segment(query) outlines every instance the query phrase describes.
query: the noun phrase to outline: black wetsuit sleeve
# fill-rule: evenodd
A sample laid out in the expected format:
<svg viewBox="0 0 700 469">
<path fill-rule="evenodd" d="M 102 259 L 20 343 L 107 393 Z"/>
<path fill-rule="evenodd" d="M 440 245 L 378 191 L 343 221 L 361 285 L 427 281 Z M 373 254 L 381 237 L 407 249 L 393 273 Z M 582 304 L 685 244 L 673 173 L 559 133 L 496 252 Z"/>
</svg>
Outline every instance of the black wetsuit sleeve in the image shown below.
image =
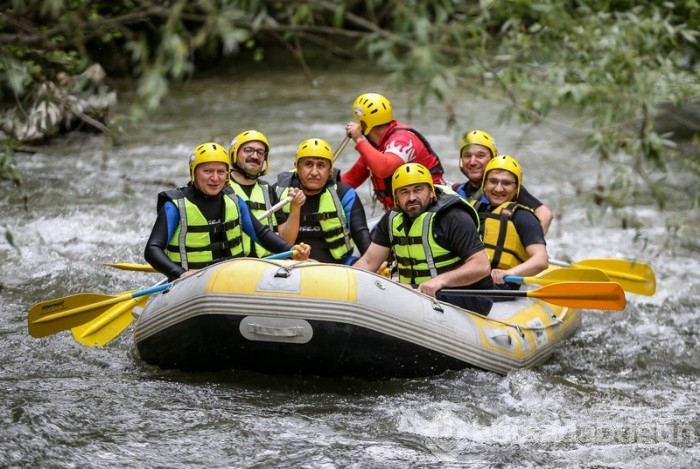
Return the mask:
<svg viewBox="0 0 700 469">
<path fill-rule="evenodd" d="M 356 195 L 351 208 L 349 224 L 351 232 L 351 236 L 358 249 L 361 254 L 365 253 L 372 241 L 366 218 L 365 209 L 361 202 L 360 198 Z"/>
<path fill-rule="evenodd" d="M 467 212 L 456 207 L 450 207 L 436 217 L 435 224 L 435 236 L 438 243 L 465 260 L 477 253 L 484 250 L 484 245 L 479 235 L 474 222 Z M 493 281 L 491 275 L 487 276 L 465 287 L 479 289 L 488 289 L 493 288 Z"/>
<path fill-rule="evenodd" d="M 257 218 L 251 216 L 250 218 L 259 244 L 261 245 L 267 250 L 274 253 L 278 253 L 291 250 L 293 245 L 287 242 L 267 226 L 262 224 Z"/>
<path fill-rule="evenodd" d="M 169 241 L 168 236 L 168 226 L 165 209 L 161 208 L 159 212 L 146 245 L 144 252 L 144 258 L 153 268 L 167 276 L 171 280 L 178 278 L 185 270 L 178 264 L 169 259 L 165 253 L 165 250 Z"/>
<path fill-rule="evenodd" d="M 535 197 L 523 186 L 521 186 L 519 196 L 518 194 L 517 200 L 519 203 L 534 210 L 538 208 L 544 204 L 541 201 Z"/>
<path fill-rule="evenodd" d="M 521 209 L 515 211 L 512 218 L 513 223 L 523 246 L 527 247 L 533 244 L 542 244 L 546 245 L 545 237 L 543 231 L 541 223 L 534 214 L 526 210 Z"/>
<path fill-rule="evenodd" d="M 391 242 L 389 232 L 389 217 L 391 212 L 385 212 L 375 226 L 371 233 L 372 241 L 373 242 L 381 246 L 391 248 Z"/>
</svg>

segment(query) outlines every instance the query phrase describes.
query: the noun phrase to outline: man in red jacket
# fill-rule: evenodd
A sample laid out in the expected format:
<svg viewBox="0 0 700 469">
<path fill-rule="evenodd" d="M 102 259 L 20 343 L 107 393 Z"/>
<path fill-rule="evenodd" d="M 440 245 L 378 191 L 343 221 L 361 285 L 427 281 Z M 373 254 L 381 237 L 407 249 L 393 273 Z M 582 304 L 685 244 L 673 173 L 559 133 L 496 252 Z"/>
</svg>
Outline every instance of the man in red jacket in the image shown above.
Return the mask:
<svg viewBox="0 0 700 469">
<path fill-rule="evenodd" d="M 385 211 L 394 208 L 393 193 L 391 186 L 391 177 L 399 166 L 408 163 L 419 163 L 429 170 L 435 184 L 444 184 L 443 171 L 439 158 L 425 138 L 414 129 L 393 119 L 392 106 L 388 99 L 382 95 L 374 93 L 366 93 L 357 97 L 353 104 L 353 114 L 356 122 L 351 122 L 346 125 L 346 135 L 355 142 L 355 148 L 360 156 L 349 170 L 341 174 L 341 181 L 357 188 L 370 176 L 375 196 L 383 204 Z"/>
</svg>

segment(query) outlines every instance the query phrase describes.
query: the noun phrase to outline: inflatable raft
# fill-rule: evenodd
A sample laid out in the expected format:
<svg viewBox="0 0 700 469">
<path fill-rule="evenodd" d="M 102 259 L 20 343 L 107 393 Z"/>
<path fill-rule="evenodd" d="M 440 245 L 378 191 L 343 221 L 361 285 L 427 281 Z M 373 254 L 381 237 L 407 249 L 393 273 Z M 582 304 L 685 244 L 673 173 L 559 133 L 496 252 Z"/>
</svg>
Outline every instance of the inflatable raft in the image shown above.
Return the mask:
<svg viewBox="0 0 700 469">
<path fill-rule="evenodd" d="M 579 328 L 581 320 L 578 311 L 530 298 L 519 298 L 513 301 L 496 302 L 490 314 L 485 317 L 433 299 L 380 275 L 351 267 L 310 261 L 271 260 L 243 258 L 224 262 L 202 270 L 153 297 L 137 316 L 134 332 L 135 345 L 140 356 L 146 363 L 164 368 L 191 371 L 251 370 L 264 373 L 305 374 L 367 378 L 420 377 L 468 367 L 475 367 L 505 374 L 514 369 L 535 367 L 548 359 L 559 344 Z"/>
</svg>

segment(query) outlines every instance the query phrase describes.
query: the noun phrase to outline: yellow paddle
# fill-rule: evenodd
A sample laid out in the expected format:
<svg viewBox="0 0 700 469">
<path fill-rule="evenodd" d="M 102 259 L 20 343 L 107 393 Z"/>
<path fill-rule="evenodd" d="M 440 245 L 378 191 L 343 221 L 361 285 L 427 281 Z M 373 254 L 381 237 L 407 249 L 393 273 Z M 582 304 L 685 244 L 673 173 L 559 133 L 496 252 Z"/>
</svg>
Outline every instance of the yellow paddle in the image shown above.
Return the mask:
<svg viewBox="0 0 700 469">
<path fill-rule="evenodd" d="M 134 318 L 131 313 L 134 307 L 138 306 L 141 307 L 145 306 L 148 296 L 141 296 L 115 304 L 95 318 L 83 324 L 71 329 L 74 340 L 88 346 L 103 346 L 118 336 L 127 328 Z M 167 278 L 153 286 L 158 286 L 167 282 Z"/>
<path fill-rule="evenodd" d="M 587 259 L 571 263 L 550 259 L 549 262 L 552 265 L 575 268 L 591 268 L 603 271 L 611 280 L 620 284 L 625 291 L 643 295 L 651 296 L 655 293 L 656 287 L 655 275 L 653 269 L 646 263 L 615 258 L 598 258 L 594 259 Z"/>
<path fill-rule="evenodd" d="M 573 308 L 613 310 L 623 310 L 627 304 L 624 292 L 619 284 L 612 282 L 560 282 L 534 289 L 521 291 L 513 290 L 477 290 L 455 289 L 443 289 L 439 291 L 445 294 L 464 296 L 518 297 L 526 297 L 537 298 L 552 304 Z"/>
<path fill-rule="evenodd" d="M 110 308 L 102 312 L 99 316 L 89 319 L 83 324 L 71 327 L 73 336 L 76 341 L 82 344 L 90 346 L 103 346 L 119 336 L 131 323 L 135 319 L 132 313 L 133 307 L 145 305 L 145 297 L 141 297 L 137 299 L 130 298 L 125 301 L 116 304 Z M 275 254 L 265 257 L 265 259 L 280 259 L 292 257 L 295 253 L 295 249 Z"/>
<path fill-rule="evenodd" d="M 572 281 L 587 282 L 606 282 L 610 281 L 609 277 L 602 271 L 597 269 L 589 269 L 561 268 L 545 272 L 536 276 L 504 276 L 505 282 L 546 285 L 556 283 Z"/>
<path fill-rule="evenodd" d="M 107 263 L 103 265 L 123 270 L 145 272 L 149 272 L 153 273 L 157 272 L 152 266 L 148 264 L 130 263 Z"/>
<path fill-rule="evenodd" d="M 31 336 L 39 338 L 78 326 L 92 320 L 111 309 L 112 306 L 124 302 L 129 302 L 133 299 L 159 292 L 169 288 L 170 282 L 135 292 L 126 292 L 118 296 L 114 296 L 91 293 L 78 294 L 37 303 L 30 310 L 28 316 L 28 329 Z"/>
<path fill-rule="evenodd" d="M 121 334 L 129 325 L 133 320 L 132 310 L 137 306 L 142 307 L 146 304 L 148 297 L 144 296 L 118 303 L 107 310 L 96 318 L 84 324 L 71 329 L 74 340 L 84 345 L 91 346 L 103 346 Z"/>
</svg>

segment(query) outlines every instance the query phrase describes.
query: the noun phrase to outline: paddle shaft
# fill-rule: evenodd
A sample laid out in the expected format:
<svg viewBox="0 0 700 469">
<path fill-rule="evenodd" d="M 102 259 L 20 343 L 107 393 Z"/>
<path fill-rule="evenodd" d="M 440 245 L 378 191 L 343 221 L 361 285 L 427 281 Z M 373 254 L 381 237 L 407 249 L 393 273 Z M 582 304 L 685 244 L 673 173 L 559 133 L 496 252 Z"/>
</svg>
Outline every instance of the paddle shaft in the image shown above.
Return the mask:
<svg viewBox="0 0 700 469">
<path fill-rule="evenodd" d="M 283 207 L 287 204 L 291 202 L 292 198 L 290 197 L 286 197 L 286 198 L 273 205 L 272 207 L 256 217 L 259 221 L 261 221 L 268 216 Z"/>
<path fill-rule="evenodd" d="M 111 264 L 105 264 L 105 265 L 122 270 L 154 273 L 158 273 L 153 267 L 148 264 L 128 263 L 113 263 Z M 263 259 L 269 259 L 273 260 L 278 259 L 284 259 L 292 256 L 296 254 L 296 250 L 290 250 L 264 257 Z"/>
<path fill-rule="evenodd" d="M 288 257 L 292 257 L 298 252 L 294 249 L 270 255 L 263 258 L 262 259 L 268 260 L 283 259 L 290 258 Z"/>
<path fill-rule="evenodd" d="M 464 296 L 516 297 L 531 297 L 540 299 L 549 303 L 572 308 L 616 310 L 624 310 L 626 303 L 624 292 L 619 284 L 611 282 L 561 282 L 531 290 L 479 290 L 457 289 L 443 289 L 439 291 L 448 295 Z"/>
<path fill-rule="evenodd" d="M 349 142 L 350 141 L 350 137 L 346 135 L 345 137 L 333 155 L 333 163 L 338 158 L 345 148 Z"/>
<path fill-rule="evenodd" d="M 122 270 L 144 272 L 154 273 L 158 272 L 149 264 L 129 263 L 109 263 L 104 265 Z"/>
</svg>

